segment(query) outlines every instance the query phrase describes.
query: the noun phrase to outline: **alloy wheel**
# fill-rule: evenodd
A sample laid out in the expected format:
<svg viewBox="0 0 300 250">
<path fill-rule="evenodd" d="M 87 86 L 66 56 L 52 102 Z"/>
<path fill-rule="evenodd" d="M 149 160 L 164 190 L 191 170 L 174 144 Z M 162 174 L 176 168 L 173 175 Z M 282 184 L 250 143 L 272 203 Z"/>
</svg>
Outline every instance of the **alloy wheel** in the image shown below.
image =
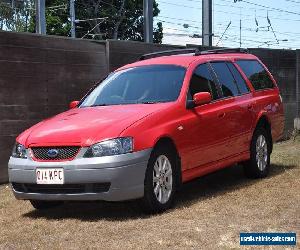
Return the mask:
<svg viewBox="0 0 300 250">
<path fill-rule="evenodd" d="M 162 204 L 163 204 L 167 203 L 170 198 L 172 192 L 173 184 L 172 166 L 168 158 L 164 155 L 160 155 L 156 160 L 153 170 L 153 188 L 156 199 Z"/>
<path fill-rule="evenodd" d="M 260 171 L 264 171 L 265 167 L 266 168 L 268 160 L 268 148 L 266 139 L 263 135 L 259 135 L 256 142 L 256 159 L 257 165 Z"/>
</svg>

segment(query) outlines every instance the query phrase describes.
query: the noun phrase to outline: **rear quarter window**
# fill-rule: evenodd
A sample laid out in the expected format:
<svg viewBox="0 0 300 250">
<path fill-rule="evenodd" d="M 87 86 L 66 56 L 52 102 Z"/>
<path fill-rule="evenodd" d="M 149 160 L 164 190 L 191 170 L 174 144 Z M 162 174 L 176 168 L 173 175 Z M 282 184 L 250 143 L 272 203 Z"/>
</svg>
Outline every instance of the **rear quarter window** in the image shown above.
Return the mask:
<svg viewBox="0 0 300 250">
<path fill-rule="evenodd" d="M 254 89 L 257 90 L 272 88 L 274 87 L 274 84 L 268 73 L 265 69 L 258 61 L 254 60 L 237 60 L 236 63 L 238 64 L 245 74 L 250 81 Z"/>
</svg>

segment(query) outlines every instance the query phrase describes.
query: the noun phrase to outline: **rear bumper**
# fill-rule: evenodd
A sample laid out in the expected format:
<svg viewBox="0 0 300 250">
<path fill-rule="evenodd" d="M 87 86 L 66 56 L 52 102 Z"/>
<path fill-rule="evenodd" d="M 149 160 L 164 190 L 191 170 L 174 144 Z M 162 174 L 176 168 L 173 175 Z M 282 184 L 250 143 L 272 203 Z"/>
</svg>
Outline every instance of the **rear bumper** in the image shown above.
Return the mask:
<svg viewBox="0 0 300 250">
<path fill-rule="evenodd" d="M 69 193 L 65 191 L 60 193 L 58 188 L 49 192 L 45 192 L 43 188 L 29 191 L 25 189 L 12 188 L 16 199 L 37 200 L 96 200 L 117 201 L 133 199 L 143 197 L 144 193 L 144 181 L 147 165 L 152 149 L 148 149 L 142 151 L 121 155 L 104 157 L 86 158 L 78 157 L 71 161 L 61 162 L 38 162 L 31 159 L 26 159 L 10 158 L 9 163 L 9 179 L 10 183 L 25 184 L 36 184 L 36 168 L 56 168 L 60 167 L 64 169 L 65 184 L 82 184 L 88 186 L 92 184 L 100 184 L 104 183 L 109 184 L 108 190 L 98 192 L 88 189 L 76 193 L 72 192 Z"/>
</svg>

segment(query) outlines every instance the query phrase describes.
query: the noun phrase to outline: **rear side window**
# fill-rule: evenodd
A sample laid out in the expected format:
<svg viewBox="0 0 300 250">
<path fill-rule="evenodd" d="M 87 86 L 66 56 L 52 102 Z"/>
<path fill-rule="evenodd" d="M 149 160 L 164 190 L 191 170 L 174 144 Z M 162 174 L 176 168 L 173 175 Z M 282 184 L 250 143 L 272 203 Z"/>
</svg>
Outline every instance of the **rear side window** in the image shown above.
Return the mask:
<svg viewBox="0 0 300 250">
<path fill-rule="evenodd" d="M 255 90 L 267 89 L 268 88 L 273 88 L 274 86 L 273 82 L 270 77 L 266 70 L 264 68 L 258 61 L 254 60 L 238 60 L 236 63 L 239 65 L 252 84 Z"/>
<path fill-rule="evenodd" d="M 221 87 L 223 94 L 224 97 L 236 96 L 239 95 L 239 91 L 236 84 L 235 80 L 226 63 L 224 62 L 212 62 L 211 64 L 215 73 L 216 73 L 218 79 L 221 86 Z"/>
<path fill-rule="evenodd" d="M 232 63 L 227 63 L 228 66 L 234 77 L 239 90 L 241 94 L 249 93 L 249 89 L 245 81 L 239 72 L 236 68 Z"/>
<path fill-rule="evenodd" d="M 199 92 L 207 92 L 211 93 L 212 99 L 217 99 L 218 97 L 216 86 L 207 64 L 200 64 L 195 70 L 192 76 L 189 89 L 188 98 L 191 100 L 194 95 L 195 94 Z"/>
</svg>

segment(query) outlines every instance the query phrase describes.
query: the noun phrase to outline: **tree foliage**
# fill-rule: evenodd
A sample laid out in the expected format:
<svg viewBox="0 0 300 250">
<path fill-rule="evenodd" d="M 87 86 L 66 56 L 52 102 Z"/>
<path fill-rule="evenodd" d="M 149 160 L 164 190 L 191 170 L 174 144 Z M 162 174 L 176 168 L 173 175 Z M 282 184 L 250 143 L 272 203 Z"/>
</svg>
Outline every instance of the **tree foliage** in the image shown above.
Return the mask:
<svg viewBox="0 0 300 250">
<path fill-rule="evenodd" d="M 45 13 L 46 17 L 46 32 L 48 35 L 69 36 L 70 32 L 70 27 L 71 27 L 69 19 L 69 11 L 68 0 L 46 0 L 45 5 L 46 9 Z M 31 20 L 29 30 L 31 32 L 36 32 L 35 11 L 34 13 Z"/>
<path fill-rule="evenodd" d="M 80 22 L 77 26 L 77 33 L 80 38 L 89 32 L 88 31 L 93 29 L 90 36 L 96 39 L 115 39 L 128 40 L 143 41 L 143 0 L 113 0 L 109 2 L 100 0 L 76 0 L 76 19 L 90 19 L 102 17 L 105 20 L 91 20 L 87 22 Z M 162 43 L 163 32 L 162 23 L 159 22 L 154 29 L 154 42 L 158 43 Z M 158 4 L 154 0 L 153 9 L 153 17 L 157 16 L 159 13 Z"/>
<path fill-rule="evenodd" d="M 143 0 L 75 0 L 76 19 L 81 20 L 76 25 L 76 36 L 80 38 L 95 39 L 99 40 L 106 39 L 115 39 L 126 40 L 143 41 Z M 23 5 L 13 9 L 9 4 L 0 2 L 0 28 L 15 31 L 24 31 L 35 32 L 35 9 L 34 4 L 35 0 L 26 0 L 22 1 Z M 69 0 L 46 0 L 46 12 L 47 34 L 51 35 L 70 36 Z M 162 43 L 163 31 L 162 23 L 159 22 L 154 25 L 154 34 L 153 38 L 155 43 Z M 154 0 L 153 9 L 153 13 L 154 17 L 159 14 L 158 3 Z M 4 0 L 8 2 L 11 0 Z"/>
<path fill-rule="evenodd" d="M 0 30 L 5 30 L 19 32 L 25 32 L 29 31 L 29 26 L 31 17 L 34 11 L 34 0 L 27 0 L 23 1 L 19 0 L 4 0 L 0 1 Z"/>
</svg>

